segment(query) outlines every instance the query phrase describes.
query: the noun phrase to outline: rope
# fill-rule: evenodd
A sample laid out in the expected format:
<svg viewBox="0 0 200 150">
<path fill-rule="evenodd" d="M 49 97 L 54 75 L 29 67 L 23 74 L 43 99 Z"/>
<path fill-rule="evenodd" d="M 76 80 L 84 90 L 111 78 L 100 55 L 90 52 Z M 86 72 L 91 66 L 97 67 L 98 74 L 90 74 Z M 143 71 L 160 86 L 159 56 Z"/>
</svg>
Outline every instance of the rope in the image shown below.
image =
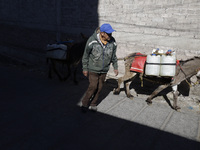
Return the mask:
<svg viewBox="0 0 200 150">
<path fill-rule="evenodd" d="M 148 79 L 148 78 L 143 76 L 143 74 L 140 75 L 141 87 L 143 87 L 143 80 L 145 80 L 153 83 L 162 84 L 167 84 L 167 82 L 162 82 L 150 79 Z"/>
<path fill-rule="evenodd" d="M 122 58 L 118 58 L 118 60 L 124 60 L 124 61 L 129 58 L 134 57 L 146 57 L 148 55 L 135 55 L 133 56 L 127 56 Z"/>
<path fill-rule="evenodd" d="M 186 81 L 191 88 L 192 86 L 186 78 Z"/>
<path fill-rule="evenodd" d="M 185 79 L 189 86 L 192 87 L 192 85 L 191 85 L 186 77 L 187 76 L 183 70 L 180 64 L 179 65 L 179 66 L 181 70 L 185 76 Z M 199 80 L 197 80 L 194 84 L 193 82 L 194 86 L 199 83 Z M 200 68 L 198 68 L 197 70 L 196 68 L 196 74 L 200 69 Z"/>
</svg>

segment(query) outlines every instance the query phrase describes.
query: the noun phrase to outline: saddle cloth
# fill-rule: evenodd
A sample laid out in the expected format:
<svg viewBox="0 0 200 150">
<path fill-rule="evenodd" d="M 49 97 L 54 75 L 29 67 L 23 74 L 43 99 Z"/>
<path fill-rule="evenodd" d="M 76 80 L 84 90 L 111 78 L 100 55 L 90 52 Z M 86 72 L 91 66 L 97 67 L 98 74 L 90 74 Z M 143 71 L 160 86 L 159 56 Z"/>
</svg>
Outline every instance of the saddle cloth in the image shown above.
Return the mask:
<svg viewBox="0 0 200 150">
<path fill-rule="evenodd" d="M 133 61 L 131 66 L 130 71 L 138 72 L 139 73 L 143 73 L 144 72 L 144 68 L 147 56 L 143 55 L 145 54 L 137 53 Z M 180 64 L 180 61 L 178 60 L 176 60 L 176 66 Z"/>
<path fill-rule="evenodd" d="M 147 56 L 143 55 L 145 54 L 137 53 L 132 63 L 130 70 L 131 71 L 142 73 L 143 73 L 144 69 L 144 67 L 146 60 Z"/>
<path fill-rule="evenodd" d="M 48 44 L 46 50 L 46 57 L 49 58 L 64 60 L 66 59 L 67 53 L 67 45 L 61 44 Z"/>
</svg>

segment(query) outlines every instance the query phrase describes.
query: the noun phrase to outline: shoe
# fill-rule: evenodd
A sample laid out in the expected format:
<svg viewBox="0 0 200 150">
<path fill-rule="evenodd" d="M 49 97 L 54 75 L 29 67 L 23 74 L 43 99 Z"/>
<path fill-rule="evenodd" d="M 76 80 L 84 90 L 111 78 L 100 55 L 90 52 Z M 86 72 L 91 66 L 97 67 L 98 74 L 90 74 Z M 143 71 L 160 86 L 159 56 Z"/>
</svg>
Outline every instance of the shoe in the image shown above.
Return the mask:
<svg viewBox="0 0 200 150">
<path fill-rule="evenodd" d="M 89 110 L 91 110 L 95 112 L 97 111 L 97 106 L 89 106 Z"/>
<path fill-rule="evenodd" d="M 82 106 L 81 105 L 81 110 L 84 114 L 85 113 L 88 111 L 88 107 Z"/>
</svg>

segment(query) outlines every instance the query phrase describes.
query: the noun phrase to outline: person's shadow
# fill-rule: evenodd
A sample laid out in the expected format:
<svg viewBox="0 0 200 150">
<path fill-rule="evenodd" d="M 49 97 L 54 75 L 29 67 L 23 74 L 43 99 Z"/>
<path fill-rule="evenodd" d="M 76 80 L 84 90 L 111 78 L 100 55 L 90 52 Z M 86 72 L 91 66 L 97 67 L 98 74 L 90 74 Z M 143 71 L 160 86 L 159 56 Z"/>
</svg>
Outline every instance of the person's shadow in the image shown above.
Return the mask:
<svg viewBox="0 0 200 150">
<path fill-rule="evenodd" d="M 117 87 L 117 80 L 115 79 L 107 79 L 104 84 L 101 92 L 99 96 L 98 103 L 99 105 L 109 94 L 109 93 L 113 91 L 113 89 Z"/>
</svg>

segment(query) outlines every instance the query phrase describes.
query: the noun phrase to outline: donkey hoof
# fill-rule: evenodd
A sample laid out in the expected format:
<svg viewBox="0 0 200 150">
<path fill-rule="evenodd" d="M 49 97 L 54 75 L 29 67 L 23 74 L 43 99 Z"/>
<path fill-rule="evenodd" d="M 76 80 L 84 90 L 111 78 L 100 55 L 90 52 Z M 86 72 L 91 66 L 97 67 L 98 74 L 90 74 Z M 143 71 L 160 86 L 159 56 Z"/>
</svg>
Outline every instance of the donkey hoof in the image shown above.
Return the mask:
<svg viewBox="0 0 200 150">
<path fill-rule="evenodd" d="M 174 110 L 179 111 L 181 108 L 179 106 L 175 106 L 174 109 Z"/>
<path fill-rule="evenodd" d="M 73 80 L 73 82 L 76 86 L 77 85 L 80 83 L 76 80 Z"/>
<path fill-rule="evenodd" d="M 62 79 L 60 79 L 59 78 L 60 82 L 64 82 L 66 80 Z"/>
<path fill-rule="evenodd" d="M 134 96 L 132 95 L 127 95 L 128 98 L 132 100 L 133 100 Z"/>
<path fill-rule="evenodd" d="M 146 101 L 148 105 L 152 105 L 152 101 L 147 99 Z"/>
<path fill-rule="evenodd" d="M 115 89 L 113 91 L 114 96 L 115 95 L 119 95 L 120 92 Z"/>
<path fill-rule="evenodd" d="M 64 77 L 63 80 L 64 81 L 65 81 L 69 78 Z"/>
</svg>

